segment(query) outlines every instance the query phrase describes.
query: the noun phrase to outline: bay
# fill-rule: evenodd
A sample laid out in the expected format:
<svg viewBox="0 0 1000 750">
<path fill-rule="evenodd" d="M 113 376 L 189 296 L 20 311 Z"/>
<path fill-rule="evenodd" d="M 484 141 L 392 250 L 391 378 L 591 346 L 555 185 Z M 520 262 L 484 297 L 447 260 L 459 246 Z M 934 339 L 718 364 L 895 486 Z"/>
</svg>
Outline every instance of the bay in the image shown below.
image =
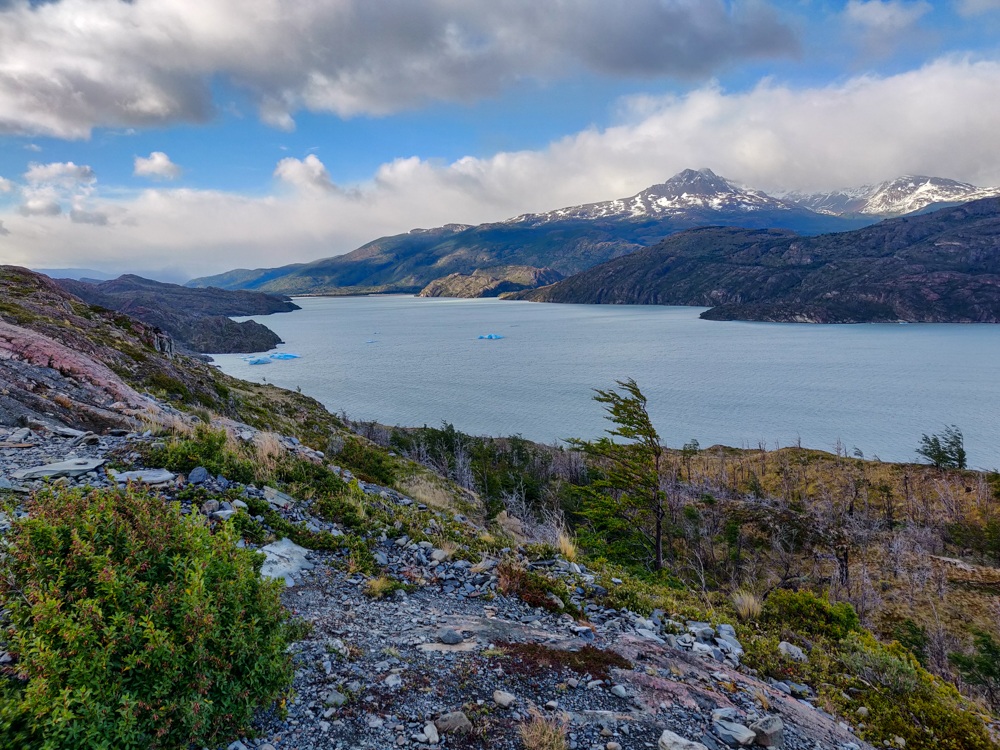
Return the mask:
<svg viewBox="0 0 1000 750">
<path fill-rule="evenodd" d="M 238 355 L 212 355 L 222 370 L 232 376 L 304 391 L 335 412 L 345 411 L 352 419 L 410 426 L 451 424 L 468 434 L 521 436 L 548 443 L 571 437 L 596 438 L 608 425 L 591 389 L 613 387 L 616 380 L 633 377 L 649 399 L 649 410 L 662 437 L 674 448 L 694 438 L 704 447 L 720 444 L 742 447 L 801 445 L 825 450 L 841 449 L 891 461 L 913 461 L 920 436 L 954 423 L 964 431 L 971 467 L 1000 467 L 1000 422 L 996 398 L 1000 361 L 1000 325 L 813 325 L 702 321 L 697 316 L 705 308 L 545 304 L 484 299 L 468 300 L 393 296 L 298 298 L 299 312 L 251 317 L 272 329 L 286 342 L 279 350 L 303 355 L 296 359 L 251 366 Z M 492 340 L 477 338 L 492 334 L 504 337 Z"/>
</svg>

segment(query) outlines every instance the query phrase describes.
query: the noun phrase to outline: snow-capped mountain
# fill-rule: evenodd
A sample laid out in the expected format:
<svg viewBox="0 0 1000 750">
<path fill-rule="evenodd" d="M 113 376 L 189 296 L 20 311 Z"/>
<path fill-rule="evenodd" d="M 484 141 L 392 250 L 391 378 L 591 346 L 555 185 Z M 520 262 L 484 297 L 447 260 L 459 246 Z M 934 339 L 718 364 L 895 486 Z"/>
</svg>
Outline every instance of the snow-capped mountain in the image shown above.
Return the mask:
<svg viewBox="0 0 1000 750">
<path fill-rule="evenodd" d="M 1000 196 L 1000 187 L 984 188 L 944 178 L 910 175 L 906 175 L 893 180 L 871 185 L 822 193 L 805 193 L 796 191 L 783 194 L 784 199 L 817 212 L 839 216 L 855 214 L 887 217 L 911 213 L 935 204 L 962 203 L 993 196 Z"/>
<path fill-rule="evenodd" d="M 544 213 L 525 214 L 509 219 L 505 223 L 539 224 L 556 221 L 573 220 L 665 218 L 697 211 L 724 212 L 751 212 L 767 210 L 788 211 L 802 210 L 793 202 L 774 198 L 761 191 L 743 187 L 716 174 L 709 169 L 693 170 L 688 168 L 661 184 L 655 185 L 631 197 L 559 209 Z"/>
</svg>

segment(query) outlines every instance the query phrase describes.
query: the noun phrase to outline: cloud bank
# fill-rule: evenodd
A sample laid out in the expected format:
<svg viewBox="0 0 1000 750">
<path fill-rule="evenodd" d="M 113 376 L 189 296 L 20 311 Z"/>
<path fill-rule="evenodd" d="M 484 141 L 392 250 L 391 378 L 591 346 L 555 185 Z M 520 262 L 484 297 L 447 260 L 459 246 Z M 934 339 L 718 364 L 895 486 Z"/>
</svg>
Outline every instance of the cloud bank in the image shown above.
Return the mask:
<svg viewBox="0 0 1000 750">
<path fill-rule="evenodd" d="M 24 197 L 20 212 L 0 213 L 7 231 L 0 246 L 11 261 L 43 267 L 120 266 L 122 259 L 141 257 L 145 267 L 181 266 L 194 276 L 240 267 L 274 266 L 347 252 L 379 236 L 452 222 L 475 223 L 498 220 L 523 213 L 630 195 L 687 167 L 708 167 L 728 177 L 767 190 L 832 188 L 858 185 L 909 173 L 937 175 L 989 186 L 1000 184 L 1000 62 L 947 58 L 893 77 L 859 76 L 832 86 L 796 89 L 766 79 L 750 90 L 730 94 L 710 84 L 682 96 L 636 97 L 624 103 L 622 123 L 602 130 L 590 129 L 554 142 L 543 150 L 499 153 L 489 158 L 465 157 L 445 166 L 412 156 L 382 165 L 367 183 L 342 189 L 333 184 L 323 162 L 313 154 L 279 161 L 274 170 L 276 189 L 272 195 L 257 198 L 210 190 L 154 188 L 121 200 L 102 196 L 88 167 L 65 163 L 32 166 L 19 189 Z"/>
<path fill-rule="evenodd" d="M 523 77 L 552 78 L 583 69 L 602 75 L 664 75 L 697 79 L 739 60 L 795 54 L 799 46 L 795 34 L 763 0 L 632 0 L 623 4 L 592 0 L 380 0 L 317 0 L 309 2 L 278 0 L 62 0 L 44 3 L 0 2 L 0 133 L 38 133 L 67 138 L 85 138 L 94 126 L 148 126 L 180 121 L 204 121 L 212 112 L 210 81 L 220 78 L 250 94 L 267 123 L 289 129 L 295 112 L 303 108 L 345 116 L 390 113 L 434 100 L 465 101 L 492 94 Z"/>
</svg>

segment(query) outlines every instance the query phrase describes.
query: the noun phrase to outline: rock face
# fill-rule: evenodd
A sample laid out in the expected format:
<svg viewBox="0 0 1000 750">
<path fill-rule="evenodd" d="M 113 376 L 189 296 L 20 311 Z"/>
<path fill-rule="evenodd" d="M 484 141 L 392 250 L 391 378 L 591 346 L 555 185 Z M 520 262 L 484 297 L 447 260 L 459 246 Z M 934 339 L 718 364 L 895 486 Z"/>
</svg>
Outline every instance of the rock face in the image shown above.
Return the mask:
<svg viewBox="0 0 1000 750">
<path fill-rule="evenodd" d="M 504 294 L 538 287 L 554 283 L 564 278 L 562 273 L 546 268 L 541 269 L 528 266 L 503 266 L 476 270 L 471 274 L 456 273 L 433 281 L 424 288 L 418 296 L 425 297 L 448 297 L 467 298 L 496 297 Z"/>
<path fill-rule="evenodd" d="M 281 343 L 280 338 L 266 327 L 253 321 L 235 323 L 227 316 L 263 315 L 300 309 L 288 299 L 256 292 L 226 290 L 211 288 L 192 288 L 158 282 L 131 275 L 126 275 L 117 279 L 96 284 L 69 279 L 56 280 L 60 286 L 89 304 L 126 313 L 164 330 L 182 345 L 194 351 L 205 353 L 254 352 L 265 351 Z"/>
<path fill-rule="evenodd" d="M 608 262 L 549 286 L 513 295 L 518 299 L 565 303 L 695 305 L 713 308 L 700 316 L 705 319 L 829 323 L 878 322 L 1000 322 L 1000 257 L 995 250 L 1000 239 L 1000 198 L 989 198 L 927 214 L 887 220 L 877 225 L 844 233 L 803 237 L 788 231 L 707 227 L 678 234 L 657 245 Z"/>
<path fill-rule="evenodd" d="M 298 575 L 302 570 L 311 570 L 314 566 L 306 560 L 309 550 L 293 543 L 290 539 L 285 538 L 261 548 L 266 558 L 261 570 L 262 577 L 277 579 L 283 579 L 288 587 L 295 586 L 294 576 Z"/>
</svg>

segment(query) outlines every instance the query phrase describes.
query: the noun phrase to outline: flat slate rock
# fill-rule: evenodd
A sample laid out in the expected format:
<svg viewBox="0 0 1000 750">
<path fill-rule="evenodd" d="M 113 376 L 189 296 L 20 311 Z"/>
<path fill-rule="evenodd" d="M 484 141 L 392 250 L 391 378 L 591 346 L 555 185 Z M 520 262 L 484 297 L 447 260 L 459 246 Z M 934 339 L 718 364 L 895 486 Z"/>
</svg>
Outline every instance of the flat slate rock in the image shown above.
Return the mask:
<svg viewBox="0 0 1000 750">
<path fill-rule="evenodd" d="M 64 461 L 17 471 L 10 476 L 17 480 L 28 480 L 65 477 L 74 478 L 96 469 L 105 463 L 105 459 L 76 458 Z"/>
<path fill-rule="evenodd" d="M 164 469 L 141 469 L 124 472 L 119 472 L 113 469 L 108 472 L 111 477 L 119 483 L 125 483 L 130 481 L 142 484 L 153 485 L 168 483 L 175 479 L 175 475 Z"/>
<path fill-rule="evenodd" d="M 305 560 L 309 550 L 296 544 L 286 537 L 260 549 L 267 557 L 261 569 L 261 578 L 284 579 L 287 587 L 295 586 L 294 576 L 303 570 L 313 569 L 314 565 Z"/>
</svg>

